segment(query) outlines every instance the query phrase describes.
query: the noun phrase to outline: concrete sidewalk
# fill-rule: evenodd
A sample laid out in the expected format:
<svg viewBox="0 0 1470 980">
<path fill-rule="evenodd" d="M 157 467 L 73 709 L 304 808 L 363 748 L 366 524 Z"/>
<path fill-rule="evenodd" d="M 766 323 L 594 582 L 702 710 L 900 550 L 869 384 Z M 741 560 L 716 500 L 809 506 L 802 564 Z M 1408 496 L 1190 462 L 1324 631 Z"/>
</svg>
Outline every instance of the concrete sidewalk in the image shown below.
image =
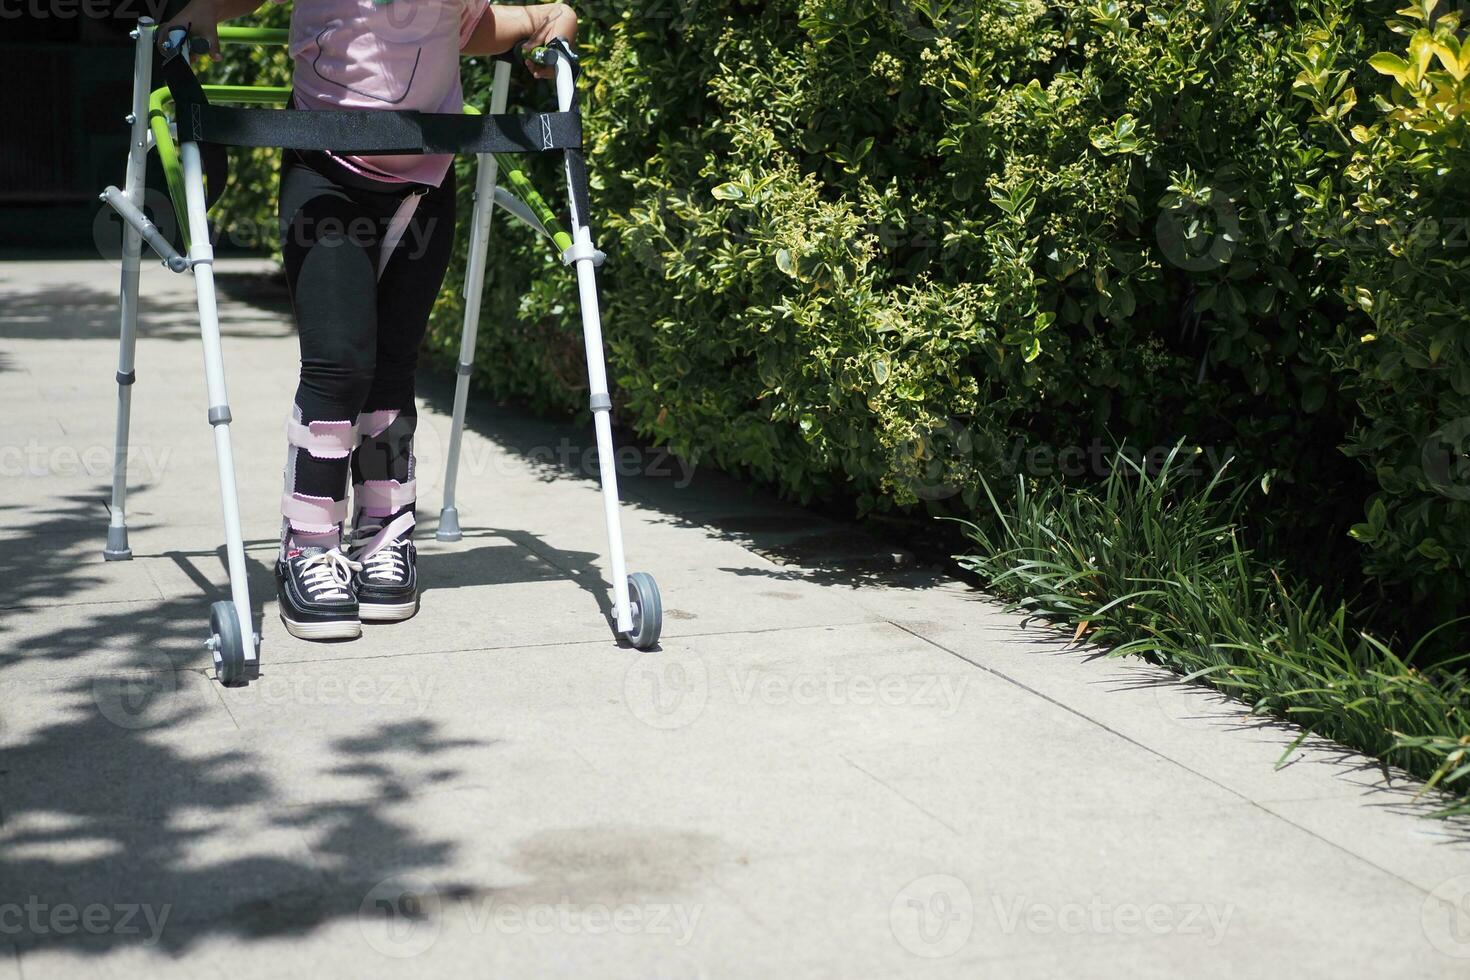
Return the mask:
<svg viewBox="0 0 1470 980">
<path fill-rule="evenodd" d="M 132 562 L 102 563 L 115 393 L 115 266 L 90 262 L 0 264 L 0 979 L 97 975 L 795 977 L 941 976 L 1462 977 L 1470 973 L 1470 848 L 1463 829 L 1423 819 L 1412 784 L 1337 746 L 1308 743 L 1275 765 L 1297 734 L 1157 670 L 1084 652 L 935 573 L 902 565 L 853 532 L 652 451 L 624 455 L 629 567 L 654 572 L 665 593 L 663 650 L 645 655 L 614 645 L 605 619 L 604 534 L 588 425 L 551 425 L 485 405 L 472 408 L 460 494 L 464 542 L 434 543 L 451 385 L 427 377 L 420 420 L 422 614 L 349 643 L 311 644 L 289 638 L 276 616 L 272 578 L 285 416 L 294 386 L 296 346 L 281 288 L 263 263 L 221 262 L 222 316 L 253 593 L 263 627 L 262 678 L 244 690 L 219 687 L 203 646 L 209 602 L 223 596 L 222 534 L 190 280 L 148 267 L 134 404 Z"/>
</svg>

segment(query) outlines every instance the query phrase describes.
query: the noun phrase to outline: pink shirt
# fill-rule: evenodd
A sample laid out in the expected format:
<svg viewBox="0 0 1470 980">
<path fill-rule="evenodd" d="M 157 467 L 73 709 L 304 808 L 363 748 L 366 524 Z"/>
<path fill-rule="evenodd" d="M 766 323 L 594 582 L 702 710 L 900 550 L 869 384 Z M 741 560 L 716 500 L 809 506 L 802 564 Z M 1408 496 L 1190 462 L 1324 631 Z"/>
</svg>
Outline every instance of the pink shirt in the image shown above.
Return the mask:
<svg viewBox="0 0 1470 980">
<path fill-rule="evenodd" d="M 459 113 L 463 104 L 459 63 L 461 51 L 488 8 L 490 0 L 295 0 L 291 23 L 289 52 L 294 64 L 293 82 L 298 109 L 408 109 L 438 113 Z M 348 167 L 371 178 L 395 182 L 412 182 L 439 186 L 453 161 L 449 155 L 337 156 Z"/>
</svg>

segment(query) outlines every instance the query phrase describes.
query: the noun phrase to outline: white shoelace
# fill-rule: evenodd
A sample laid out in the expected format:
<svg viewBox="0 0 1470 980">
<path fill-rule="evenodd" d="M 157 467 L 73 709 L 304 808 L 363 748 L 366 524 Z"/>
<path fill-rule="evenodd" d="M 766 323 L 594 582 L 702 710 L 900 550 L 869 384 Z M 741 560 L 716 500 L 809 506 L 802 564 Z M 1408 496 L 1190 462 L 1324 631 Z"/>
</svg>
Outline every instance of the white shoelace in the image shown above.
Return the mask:
<svg viewBox="0 0 1470 980">
<path fill-rule="evenodd" d="M 407 577 L 407 564 L 403 539 L 397 539 L 386 544 L 363 559 L 361 566 L 366 578 L 395 583 L 403 582 Z M 368 542 L 383 529 L 379 526 L 366 526 L 356 530 L 354 537 L 359 541 Z"/>
<path fill-rule="evenodd" d="M 333 549 L 300 560 L 299 565 L 302 585 L 313 600 L 348 600 L 352 598 L 350 587 L 353 574 L 364 566 L 351 560 L 339 550 Z"/>
</svg>

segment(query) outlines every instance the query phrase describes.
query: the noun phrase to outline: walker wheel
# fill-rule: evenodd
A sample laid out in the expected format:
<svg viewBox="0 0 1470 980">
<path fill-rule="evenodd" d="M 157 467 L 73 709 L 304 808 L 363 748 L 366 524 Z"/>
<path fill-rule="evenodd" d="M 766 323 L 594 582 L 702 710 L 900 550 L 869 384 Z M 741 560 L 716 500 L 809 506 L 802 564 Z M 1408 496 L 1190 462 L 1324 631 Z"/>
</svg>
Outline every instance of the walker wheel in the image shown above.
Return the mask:
<svg viewBox="0 0 1470 980">
<path fill-rule="evenodd" d="M 628 580 L 629 597 L 632 607 L 632 631 L 625 635 L 632 645 L 641 650 L 649 650 L 657 645 L 662 626 L 662 609 L 660 592 L 654 578 L 647 573 L 637 572 L 629 575 Z"/>
<path fill-rule="evenodd" d="M 206 644 L 212 653 L 217 676 L 220 682 L 228 686 L 240 684 L 246 680 L 246 661 L 243 635 L 233 602 L 217 601 L 211 606 L 210 625 L 212 634 Z"/>
</svg>

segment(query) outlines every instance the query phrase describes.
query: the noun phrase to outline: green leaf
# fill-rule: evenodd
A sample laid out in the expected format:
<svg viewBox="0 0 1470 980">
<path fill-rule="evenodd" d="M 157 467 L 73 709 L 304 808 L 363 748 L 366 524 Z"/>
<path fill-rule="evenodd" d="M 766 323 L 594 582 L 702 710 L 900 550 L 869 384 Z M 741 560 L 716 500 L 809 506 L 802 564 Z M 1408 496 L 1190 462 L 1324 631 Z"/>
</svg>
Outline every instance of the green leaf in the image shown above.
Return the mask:
<svg viewBox="0 0 1470 980">
<path fill-rule="evenodd" d="M 1409 84 L 1410 66 L 1406 60 L 1390 52 L 1379 52 L 1368 59 L 1369 66 L 1381 74 L 1392 77 L 1401 84 L 1406 86 Z"/>
<path fill-rule="evenodd" d="M 1316 382 L 1307 386 L 1303 391 L 1301 399 L 1301 406 L 1303 411 L 1309 414 L 1317 412 L 1325 402 L 1328 391 L 1324 383 Z"/>
</svg>

